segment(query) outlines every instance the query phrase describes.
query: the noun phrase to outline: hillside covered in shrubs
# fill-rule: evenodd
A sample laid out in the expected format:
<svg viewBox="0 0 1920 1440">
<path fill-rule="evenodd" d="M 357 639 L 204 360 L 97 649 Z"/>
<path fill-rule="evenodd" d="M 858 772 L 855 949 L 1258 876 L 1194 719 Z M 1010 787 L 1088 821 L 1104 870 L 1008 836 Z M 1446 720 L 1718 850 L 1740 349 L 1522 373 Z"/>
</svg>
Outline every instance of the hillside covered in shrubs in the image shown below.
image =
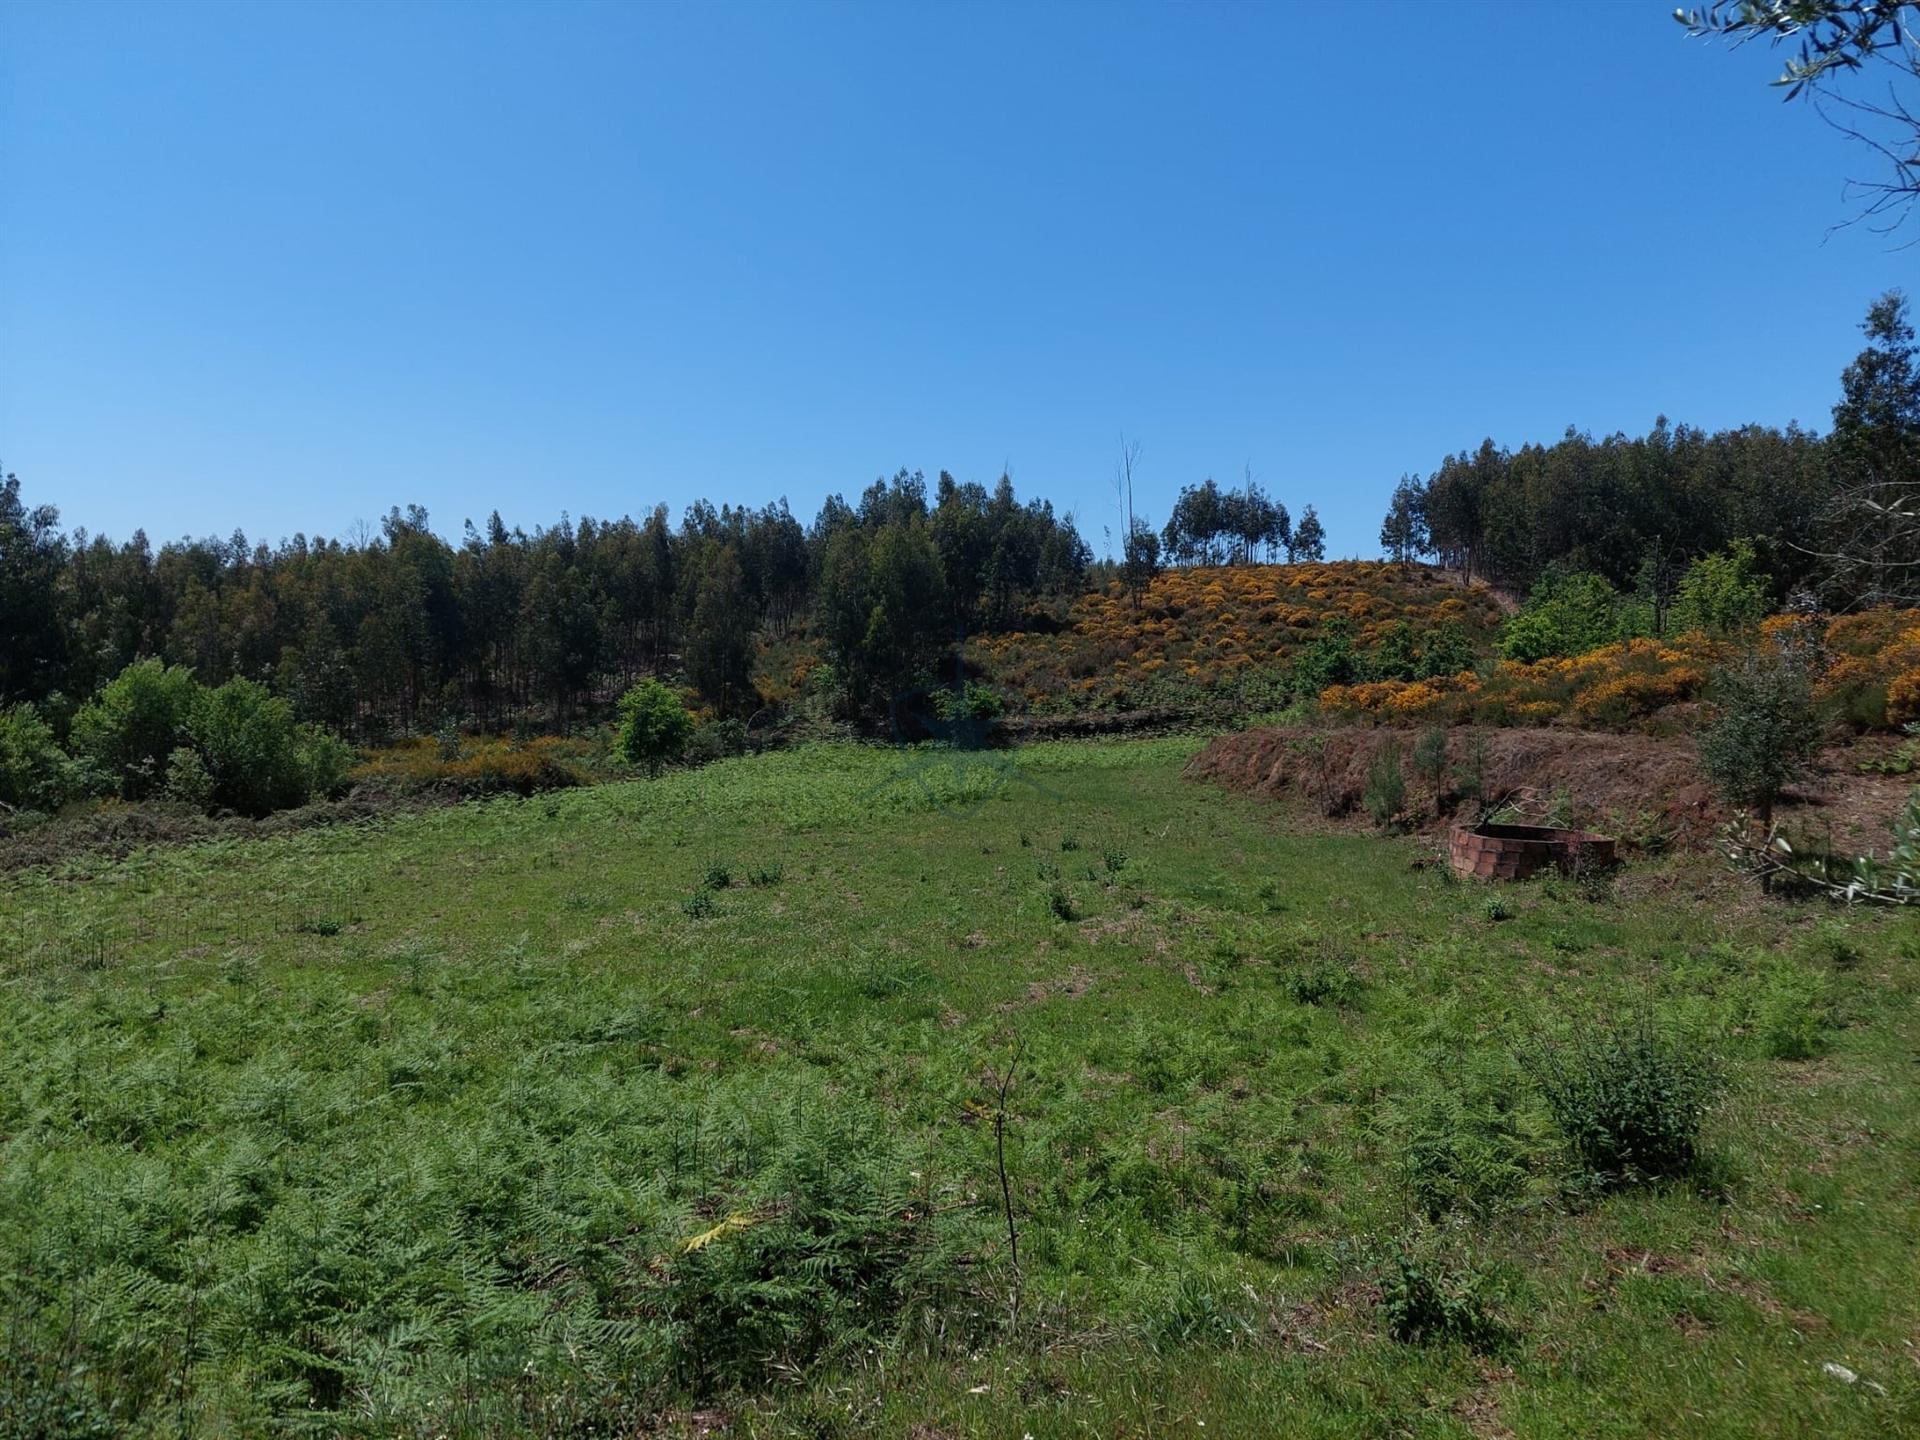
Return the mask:
<svg viewBox="0 0 1920 1440">
<path fill-rule="evenodd" d="M 1459 584 L 1429 567 L 1371 561 L 1181 568 L 1160 573 L 1136 593 L 1117 580 L 1074 601 L 1055 624 L 978 638 L 967 647 L 966 658 L 1014 709 L 1038 713 L 1196 704 L 1221 699 L 1279 705 L 1315 697 L 1324 686 L 1374 676 L 1409 680 L 1469 669 L 1494 643 L 1502 607 L 1493 591 Z"/>
<path fill-rule="evenodd" d="M 1181 488 L 1163 529 L 1132 513 L 1118 558 L 1096 562 L 1070 515 L 1013 490 L 902 470 L 848 500 L 832 495 L 806 526 L 786 506 L 691 505 L 676 526 L 665 511 L 522 530 L 494 515 L 449 542 L 418 507 L 393 508 L 376 533 L 342 539 L 123 541 L 61 531 L 57 509 L 27 506 L 16 477 L 0 481 L 0 806 L 39 813 L 102 797 L 256 816 L 338 793 L 344 786 L 526 793 L 620 771 L 608 728 L 620 697 L 657 680 L 691 716 L 684 740 L 644 768 L 822 732 L 926 739 L 949 721 L 1146 714 L 1207 721 L 1285 709 L 1341 721 L 1655 728 L 1686 723 L 1687 707 L 1712 700 L 1716 673 L 1753 646 L 1792 649 L 1822 721 L 1867 731 L 1920 721 L 1920 636 L 1912 577 L 1920 572 L 1920 533 L 1907 492 L 1920 470 L 1920 355 L 1903 296 L 1889 294 L 1869 310 L 1866 348 L 1843 374 L 1831 435 L 1753 427 L 1711 434 L 1661 421 L 1645 437 L 1567 435 L 1553 445 L 1465 452 L 1395 487 L 1379 539 L 1390 560 L 1329 562 L 1316 509 L 1208 480 Z"/>
</svg>

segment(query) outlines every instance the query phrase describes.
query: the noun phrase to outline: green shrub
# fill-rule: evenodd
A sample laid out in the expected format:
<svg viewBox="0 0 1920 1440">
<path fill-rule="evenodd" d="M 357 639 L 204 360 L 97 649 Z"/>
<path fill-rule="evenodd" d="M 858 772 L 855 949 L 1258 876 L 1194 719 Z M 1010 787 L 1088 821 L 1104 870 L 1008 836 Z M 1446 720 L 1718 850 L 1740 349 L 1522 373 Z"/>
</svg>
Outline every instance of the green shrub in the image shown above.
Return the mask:
<svg viewBox="0 0 1920 1440">
<path fill-rule="evenodd" d="M 295 726 L 294 744 L 296 764 L 301 773 L 304 796 L 309 802 L 338 794 L 345 785 L 347 776 L 356 758 L 354 748 L 343 739 L 320 725 L 305 723 Z"/>
<path fill-rule="evenodd" d="M 703 764 L 746 754 L 749 748 L 749 738 L 747 728 L 743 722 L 732 718 L 713 721 L 699 726 L 693 731 L 685 751 L 686 758 L 697 764 Z"/>
<path fill-rule="evenodd" d="M 0 710 L 0 806 L 53 813 L 86 788 L 83 768 L 75 764 L 58 746 L 53 730 L 29 703 Z"/>
<path fill-rule="evenodd" d="M 188 722 L 189 737 L 211 781 L 211 803 L 238 813 L 257 816 L 303 804 L 308 797 L 308 775 L 303 764 L 300 732 L 290 704 L 254 682 L 237 677 L 197 697 Z"/>
<path fill-rule="evenodd" d="M 1281 988 L 1295 1003 L 1308 1006 L 1340 1006 L 1350 1003 L 1361 989 L 1360 982 L 1350 965 L 1342 960 L 1316 955 L 1289 959 L 1278 967 L 1278 978 Z"/>
<path fill-rule="evenodd" d="M 350 747 L 320 727 L 296 722 L 291 704 L 254 682 L 236 677 L 213 690 L 199 684 L 189 670 L 148 659 L 127 667 L 74 717 L 74 747 L 125 798 L 136 801 L 162 791 L 197 808 L 223 808 L 254 816 L 300 805 L 338 789 L 353 758 Z"/>
<path fill-rule="evenodd" d="M 975 681 L 968 681 L 962 689 L 941 689 L 933 695 L 934 708 L 939 719 L 950 724 L 965 722 L 986 722 L 1002 716 L 1006 707 L 1004 698 L 994 687 Z"/>
<path fill-rule="evenodd" d="M 142 800 L 163 785 L 167 760 L 180 745 L 192 742 L 190 727 L 203 690 L 187 667 L 166 667 L 159 659 L 150 659 L 128 666 L 75 715 L 70 739 L 75 753 L 98 767 L 126 800 Z"/>
<path fill-rule="evenodd" d="M 1390 1334 L 1403 1343 L 1461 1343 L 1480 1353 L 1496 1353 L 1511 1343 L 1512 1331 L 1488 1310 L 1482 1293 L 1483 1283 L 1478 1276 L 1413 1258 L 1396 1248 L 1390 1270 L 1382 1282 L 1380 1306 Z"/>
<path fill-rule="evenodd" d="M 1735 540 L 1724 553 L 1709 554 L 1694 561 L 1680 580 L 1670 617 L 1671 628 L 1682 632 L 1696 630 L 1716 635 L 1738 634 L 1755 628 L 1772 608 L 1765 579 L 1760 572 L 1752 543 L 1746 540 Z"/>
<path fill-rule="evenodd" d="M 1714 673 L 1714 714 L 1697 741 L 1701 770 L 1723 800 L 1737 808 L 1754 810 L 1763 824 L 1770 819 L 1773 806 L 1788 783 L 1804 770 L 1820 732 L 1814 705 L 1814 670 L 1801 651 L 1760 645 Z"/>
<path fill-rule="evenodd" d="M 626 763 L 642 766 L 656 778 L 666 763 L 685 753 L 693 732 L 693 718 L 676 692 L 656 679 L 650 679 L 627 691 L 618 703 L 619 723 L 615 741 L 615 753 Z"/>
<path fill-rule="evenodd" d="M 1699 1162 L 1702 1122 L 1721 1091 L 1719 1068 L 1701 1049 L 1660 1033 L 1645 1015 L 1629 1026 L 1589 1027 L 1567 1041 L 1536 1046 L 1525 1059 L 1553 1117 L 1579 1161 L 1595 1178 L 1610 1184 L 1681 1177 L 1694 1171 Z"/>
<path fill-rule="evenodd" d="M 1497 647 L 1502 658 L 1523 663 L 1581 654 L 1619 639 L 1618 596 L 1604 577 L 1586 572 L 1568 572 L 1551 565 L 1536 583 L 1523 609 L 1504 624 Z"/>
<path fill-rule="evenodd" d="M 1329 686 L 1350 684 L 1360 677 L 1361 667 L 1353 642 L 1351 624 L 1342 616 L 1336 616 L 1325 621 L 1320 632 L 1294 657 L 1289 670 L 1289 680 L 1295 694 L 1310 702 Z"/>
<path fill-rule="evenodd" d="M 169 798 L 198 810 L 210 809 L 214 791 L 214 780 L 197 752 L 189 747 L 183 746 L 175 749 L 169 757 L 166 772 L 165 791 Z"/>
</svg>

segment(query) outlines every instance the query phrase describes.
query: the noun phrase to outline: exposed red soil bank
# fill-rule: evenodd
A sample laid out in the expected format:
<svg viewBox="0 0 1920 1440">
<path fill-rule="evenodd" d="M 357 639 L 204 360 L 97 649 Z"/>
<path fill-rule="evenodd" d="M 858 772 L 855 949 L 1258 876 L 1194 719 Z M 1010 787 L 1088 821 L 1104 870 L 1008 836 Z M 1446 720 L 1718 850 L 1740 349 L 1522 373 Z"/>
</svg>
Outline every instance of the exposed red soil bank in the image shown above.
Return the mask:
<svg viewBox="0 0 1920 1440">
<path fill-rule="evenodd" d="M 1490 797 L 1528 791 L 1543 801 L 1565 791 L 1574 822 L 1624 837 L 1656 828 L 1690 843 L 1709 839 L 1729 817 L 1699 773 L 1693 743 L 1686 739 L 1553 728 L 1460 728 L 1448 732 L 1448 787 L 1457 787 L 1477 739 L 1484 742 L 1484 790 Z M 1407 756 L 1415 737 L 1405 730 L 1377 727 L 1280 727 L 1254 729 L 1216 737 L 1189 764 L 1188 773 L 1258 795 L 1298 797 L 1331 818 L 1359 814 L 1368 771 L 1384 747 L 1395 745 Z M 1808 780 L 1789 793 L 1779 812 L 1782 822 L 1799 835 L 1830 840 L 1836 850 L 1885 849 L 1891 823 L 1919 778 L 1858 774 L 1858 761 L 1891 748 L 1880 740 L 1827 747 Z M 1409 766 L 1404 764 L 1411 820 L 1421 825 L 1434 823 L 1433 802 Z"/>
</svg>

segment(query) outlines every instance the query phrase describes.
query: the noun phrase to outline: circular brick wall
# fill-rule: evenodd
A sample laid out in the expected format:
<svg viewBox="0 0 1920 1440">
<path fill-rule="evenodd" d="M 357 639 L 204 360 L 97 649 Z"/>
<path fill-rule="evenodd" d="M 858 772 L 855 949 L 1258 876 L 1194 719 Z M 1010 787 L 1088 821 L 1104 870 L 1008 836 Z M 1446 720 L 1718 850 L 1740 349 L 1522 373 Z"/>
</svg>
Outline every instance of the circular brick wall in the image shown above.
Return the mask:
<svg viewBox="0 0 1920 1440">
<path fill-rule="evenodd" d="M 1614 839 L 1582 831 L 1539 826 L 1484 824 L 1476 826 L 1455 825 L 1450 832 L 1449 857 L 1453 871 L 1464 878 L 1515 880 L 1526 878 L 1546 868 L 1572 869 L 1576 864 L 1610 865 L 1616 859 Z"/>
</svg>

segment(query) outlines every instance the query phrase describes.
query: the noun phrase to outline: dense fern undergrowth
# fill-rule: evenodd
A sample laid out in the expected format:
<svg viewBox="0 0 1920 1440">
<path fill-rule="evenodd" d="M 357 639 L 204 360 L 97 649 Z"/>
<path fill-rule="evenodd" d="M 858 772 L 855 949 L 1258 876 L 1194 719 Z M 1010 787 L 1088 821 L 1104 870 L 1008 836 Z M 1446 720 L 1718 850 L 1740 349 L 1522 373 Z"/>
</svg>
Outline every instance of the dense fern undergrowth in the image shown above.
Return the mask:
<svg viewBox="0 0 1920 1440">
<path fill-rule="evenodd" d="M 625 783 L 404 814 L 373 823 L 17 872 L 0 906 L 0 1435 L 620 1435 L 1029 1435 L 1268 1434 L 1563 1435 L 1889 1434 L 1920 1423 L 1916 1249 L 1920 947 L 1907 923 L 1764 903 L 1684 857 L 1654 862 L 1603 886 L 1547 881 L 1489 896 L 1418 860 L 1416 844 L 1319 833 L 1300 817 L 1183 777 L 1193 741 L 1174 739 L 969 753 L 821 744 Z"/>
</svg>

